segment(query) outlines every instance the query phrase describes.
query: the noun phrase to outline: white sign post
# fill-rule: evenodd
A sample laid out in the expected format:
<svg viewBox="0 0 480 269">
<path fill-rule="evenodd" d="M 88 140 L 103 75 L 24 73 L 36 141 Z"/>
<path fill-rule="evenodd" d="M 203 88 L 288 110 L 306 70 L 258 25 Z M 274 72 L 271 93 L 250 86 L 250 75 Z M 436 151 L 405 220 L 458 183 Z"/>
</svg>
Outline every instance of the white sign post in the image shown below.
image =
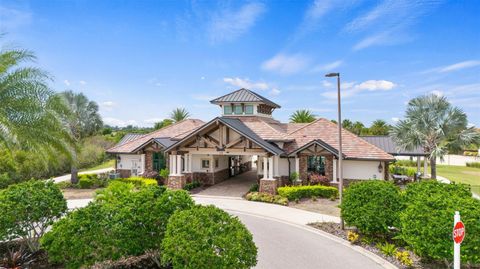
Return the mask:
<svg viewBox="0 0 480 269">
<path fill-rule="evenodd" d="M 463 223 L 460 219 L 460 215 L 458 211 L 456 211 L 454 217 L 453 239 L 454 241 L 454 269 L 460 269 L 461 263 L 460 253 L 460 249 L 461 243 L 462 243 L 465 236 L 465 227 Z"/>
</svg>

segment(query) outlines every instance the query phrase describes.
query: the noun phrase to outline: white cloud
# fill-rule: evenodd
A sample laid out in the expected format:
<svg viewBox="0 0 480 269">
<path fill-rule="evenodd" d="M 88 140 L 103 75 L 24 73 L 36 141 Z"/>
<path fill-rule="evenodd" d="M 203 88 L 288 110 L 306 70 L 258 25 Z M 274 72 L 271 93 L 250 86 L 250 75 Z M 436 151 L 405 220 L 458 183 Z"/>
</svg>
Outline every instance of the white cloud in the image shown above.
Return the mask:
<svg viewBox="0 0 480 269">
<path fill-rule="evenodd" d="M 66 86 L 70 86 L 71 84 L 69 80 L 65 80 L 63 81 Z"/>
<path fill-rule="evenodd" d="M 78 82 L 82 85 L 86 85 L 88 83 L 86 82 L 87 81 L 81 80 Z"/>
<path fill-rule="evenodd" d="M 163 118 L 152 118 L 148 119 L 145 119 L 144 122 L 150 124 L 155 124 L 155 123 L 163 121 Z"/>
<path fill-rule="evenodd" d="M 204 80 L 205 80 L 205 77 L 203 76 L 199 79 Z"/>
<path fill-rule="evenodd" d="M 32 16 L 31 12 L 0 6 L 0 32 L 11 30 L 15 29 L 22 26 L 30 24 L 32 21 Z"/>
<path fill-rule="evenodd" d="M 128 125 L 132 125 L 136 126 L 137 125 L 137 121 L 133 120 L 123 120 L 115 118 L 109 117 L 104 117 L 103 120 L 104 123 L 108 125 L 113 126 L 124 127 Z"/>
<path fill-rule="evenodd" d="M 315 0 L 312 4 L 307 10 L 305 16 L 307 20 L 317 20 L 324 16 L 329 11 L 333 8 L 333 2 L 329 0 Z"/>
<path fill-rule="evenodd" d="M 280 90 L 276 88 L 272 88 L 269 93 L 270 95 L 275 96 L 279 95 L 281 92 Z"/>
<path fill-rule="evenodd" d="M 222 80 L 225 82 L 236 87 L 249 89 L 252 90 L 268 90 L 270 87 L 267 83 L 263 82 L 253 82 L 246 78 L 243 79 L 238 77 L 230 78 L 231 77 L 226 77 Z"/>
<path fill-rule="evenodd" d="M 113 109 L 117 104 L 115 102 L 111 101 L 105 101 L 101 103 L 100 102 L 100 106 L 103 110 L 108 111 L 114 110 Z"/>
<path fill-rule="evenodd" d="M 232 41 L 248 31 L 265 11 L 265 5 L 261 3 L 249 3 L 242 6 L 239 10 L 233 11 L 229 9 L 223 9 L 218 14 L 214 15 L 210 24 L 208 31 L 211 41 L 214 43 L 225 41 Z"/>
<path fill-rule="evenodd" d="M 429 93 L 432 94 L 433 94 L 440 97 L 444 96 L 444 93 L 442 91 L 436 90 L 434 90 Z"/>
<path fill-rule="evenodd" d="M 467 128 L 470 128 L 475 127 L 475 124 L 473 123 L 468 123 L 467 126 Z"/>
<path fill-rule="evenodd" d="M 309 61 L 306 57 L 299 54 L 290 55 L 282 54 L 277 54 L 272 58 L 262 63 L 261 67 L 263 70 L 275 72 L 282 74 L 291 74 L 296 73 L 304 69 L 307 65 Z"/>
<path fill-rule="evenodd" d="M 400 119 L 397 117 L 393 117 L 390 119 L 394 122 L 398 122 Z"/>
<path fill-rule="evenodd" d="M 480 66 L 480 61 L 478 60 L 466 60 L 468 61 L 464 61 L 445 66 L 443 66 L 431 69 L 421 72 L 421 74 L 430 73 L 444 73 L 451 72 L 474 67 Z"/>
<path fill-rule="evenodd" d="M 336 61 L 322 65 L 319 65 L 313 68 L 313 72 L 331 71 L 337 68 L 343 64 L 343 62 L 342 60 L 338 60 Z"/>
<path fill-rule="evenodd" d="M 328 81 L 324 80 L 322 82 L 322 86 L 326 88 L 331 88 L 333 85 L 334 84 Z"/>
<path fill-rule="evenodd" d="M 369 80 L 361 83 L 349 82 L 345 82 L 341 84 L 341 98 L 348 98 L 356 95 L 359 93 L 366 91 L 387 91 L 392 89 L 398 85 L 390 81 L 382 80 Z M 334 91 L 327 91 L 321 95 L 329 99 L 337 99 L 337 90 L 332 90 Z"/>
</svg>

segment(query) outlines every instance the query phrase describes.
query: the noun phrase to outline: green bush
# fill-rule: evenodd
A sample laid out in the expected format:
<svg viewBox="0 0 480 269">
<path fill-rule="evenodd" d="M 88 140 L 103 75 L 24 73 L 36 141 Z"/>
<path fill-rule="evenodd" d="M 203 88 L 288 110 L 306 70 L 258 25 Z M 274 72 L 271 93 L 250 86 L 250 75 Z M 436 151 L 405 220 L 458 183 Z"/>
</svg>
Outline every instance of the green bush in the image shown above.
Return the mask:
<svg viewBox="0 0 480 269">
<path fill-rule="evenodd" d="M 283 205 L 288 205 L 288 199 L 279 195 L 273 195 L 268 193 L 250 192 L 244 197 L 248 200 L 251 201 L 255 201 L 271 203 Z"/>
<path fill-rule="evenodd" d="M 467 167 L 480 168 L 480 162 L 467 162 L 466 165 Z"/>
<path fill-rule="evenodd" d="M 291 201 L 296 200 L 303 198 L 310 198 L 314 197 L 329 198 L 338 196 L 338 191 L 335 187 L 316 185 L 312 185 L 308 186 L 291 186 L 281 187 L 277 189 L 279 195 L 286 198 Z"/>
<path fill-rule="evenodd" d="M 122 257 L 143 255 L 149 249 L 158 249 L 163 239 L 168 220 L 175 211 L 190 208 L 195 204 L 186 191 L 169 191 L 157 186 L 147 186 L 137 189 L 131 184 L 116 182 L 100 192 L 94 200 L 86 207 L 78 209 L 70 213 L 52 226 L 52 230 L 43 236 L 41 240 L 42 247 L 47 251 L 50 261 L 54 263 L 64 263 L 67 268 L 77 268 L 108 260 L 117 260 Z"/>
<path fill-rule="evenodd" d="M 460 211 L 461 218 L 466 227 L 466 235 L 462 245 L 461 257 L 463 262 L 469 262 L 473 264 L 480 264 L 480 201 L 474 199 L 466 186 L 451 184 L 444 184 L 432 181 L 412 184 L 408 185 L 404 197 L 406 204 L 406 208 L 400 215 L 401 238 L 412 248 L 415 253 L 424 258 L 428 258 L 441 261 L 450 261 L 453 259 L 452 242 L 452 235 L 453 217 L 455 211 Z"/>
<path fill-rule="evenodd" d="M 391 257 L 395 255 L 398 249 L 397 248 L 394 244 L 391 244 L 387 242 L 383 244 L 379 243 L 375 246 L 385 255 Z"/>
<path fill-rule="evenodd" d="M 415 173 L 417 172 L 416 168 L 411 167 L 399 166 L 395 164 L 391 164 L 390 166 L 389 164 L 389 173 L 392 174 L 401 175 L 405 175 L 409 177 L 414 177 Z"/>
<path fill-rule="evenodd" d="M 31 251 L 36 251 L 39 247 L 38 241 L 45 231 L 55 220 L 63 215 L 67 209 L 67 204 L 59 188 L 51 181 L 32 180 L 10 186 L 0 192 L 0 241 L 11 240 L 21 238 L 24 240 Z"/>
<path fill-rule="evenodd" d="M 255 183 L 251 185 L 249 189 L 249 192 L 258 192 L 259 188 L 259 184 L 257 183 Z"/>
<path fill-rule="evenodd" d="M 162 243 L 162 262 L 165 264 L 170 264 L 175 268 L 191 268 L 199 269 L 222 268 L 250 268 L 256 265 L 257 249 L 253 241 L 252 235 L 240 221 L 237 217 L 231 216 L 224 211 L 213 206 L 197 206 L 191 209 L 177 212 L 173 214 L 168 223 L 164 241 Z"/>
<path fill-rule="evenodd" d="M 196 181 L 192 181 L 194 182 L 188 183 L 186 184 L 183 189 L 189 191 L 196 188 L 201 186 L 200 182 Z"/>
<path fill-rule="evenodd" d="M 388 234 L 389 227 L 398 225 L 398 216 L 402 208 L 402 202 L 399 188 L 395 186 L 391 182 L 376 180 L 370 180 L 366 181 L 358 182 L 352 184 L 345 190 L 343 200 L 340 206 L 341 210 L 341 214 L 347 224 L 354 226 L 362 233 L 370 235 L 377 235 L 382 236 Z"/>
<path fill-rule="evenodd" d="M 159 174 L 162 178 L 167 179 L 170 173 L 169 169 L 165 168 L 166 169 L 161 169 Z"/>
<path fill-rule="evenodd" d="M 131 183 L 138 187 L 153 185 L 158 185 L 157 181 L 154 179 L 138 177 L 132 177 L 128 178 L 121 178 L 109 181 L 112 182 L 118 182 Z"/>
<path fill-rule="evenodd" d="M 94 185 L 94 180 L 86 177 L 80 177 L 79 180 L 78 184 L 80 189 L 89 189 L 93 187 Z"/>
</svg>

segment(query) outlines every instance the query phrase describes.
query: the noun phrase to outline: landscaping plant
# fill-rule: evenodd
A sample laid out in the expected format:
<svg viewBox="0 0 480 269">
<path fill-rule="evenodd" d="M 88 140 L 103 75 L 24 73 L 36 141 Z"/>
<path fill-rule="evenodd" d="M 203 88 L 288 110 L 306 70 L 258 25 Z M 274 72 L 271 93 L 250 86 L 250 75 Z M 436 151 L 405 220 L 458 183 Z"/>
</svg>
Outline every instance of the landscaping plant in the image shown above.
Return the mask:
<svg viewBox="0 0 480 269">
<path fill-rule="evenodd" d="M 252 235 L 240 221 L 237 217 L 233 217 L 224 211 L 213 206 L 196 206 L 188 210 L 178 211 L 173 214 L 168 223 L 164 241 L 162 243 L 162 262 L 165 264 L 171 264 L 174 268 L 197 269 L 224 268 L 234 268 L 239 269 L 246 268 L 250 268 L 256 265 L 257 261 L 257 248 L 253 241 Z"/>
<path fill-rule="evenodd" d="M 397 248 L 394 244 L 391 244 L 387 242 L 383 244 L 382 243 L 378 243 L 376 246 L 384 255 L 389 256 L 394 256 L 397 252 L 398 249 Z"/>
<path fill-rule="evenodd" d="M 342 204 L 340 205 L 342 217 L 348 225 L 355 226 L 361 233 L 370 235 L 381 236 L 385 236 L 389 233 L 389 228 L 398 224 L 398 216 L 402 208 L 402 202 L 399 188 L 395 186 L 390 182 L 375 180 L 369 180 L 367 181 L 357 182 L 352 184 L 345 190 Z"/>
<path fill-rule="evenodd" d="M 303 198 L 310 198 L 314 197 L 329 198 L 338 196 L 338 191 L 335 187 L 316 185 L 310 185 L 306 186 L 287 186 L 278 188 L 277 190 L 280 196 L 284 197 L 291 201 L 294 201 Z"/>
<path fill-rule="evenodd" d="M 284 205 L 288 205 L 288 199 L 283 197 L 279 195 L 273 195 L 268 193 L 250 192 L 244 197 L 248 200 L 251 201 L 256 201 Z"/>
<path fill-rule="evenodd" d="M 51 181 L 30 180 L 22 183 L 11 185 L 7 188 L 0 191 L 0 241 L 14 240 L 20 238 L 25 242 L 31 252 L 36 252 L 39 248 L 39 239 L 46 231 L 49 226 L 66 212 L 67 208 L 67 204 L 60 189 Z"/>
<path fill-rule="evenodd" d="M 149 178 L 137 177 L 130 177 L 128 178 L 122 178 L 111 180 L 110 183 L 113 182 L 118 182 L 131 183 L 135 185 L 137 187 L 153 185 L 152 186 L 158 185 L 158 184 L 157 180 Z"/>
</svg>

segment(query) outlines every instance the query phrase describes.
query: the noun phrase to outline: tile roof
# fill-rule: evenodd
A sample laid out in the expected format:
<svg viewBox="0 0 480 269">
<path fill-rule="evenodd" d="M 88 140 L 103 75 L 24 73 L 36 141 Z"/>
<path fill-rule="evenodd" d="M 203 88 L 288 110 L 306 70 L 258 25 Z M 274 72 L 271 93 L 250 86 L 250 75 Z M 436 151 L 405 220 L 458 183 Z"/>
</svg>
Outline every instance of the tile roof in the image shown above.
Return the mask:
<svg viewBox="0 0 480 269">
<path fill-rule="evenodd" d="M 117 146 L 122 145 L 126 143 L 139 138 L 145 135 L 146 134 L 131 133 L 127 133 L 116 145 Z"/>
<path fill-rule="evenodd" d="M 132 140 L 122 144 L 119 143 L 113 147 L 107 150 L 107 153 L 132 153 L 136 151 L 144 145 L 153 139 L 160 138 L 177 139 L 181 139 L 195 129 L 203 125 L 204 123 L 203 121 L 196 119 L 186 119 L 155 131 Z M 160 140 L 166 143 L 166 140 Z"/>
<path fill-rule="evenodd" d="M 295 140 L 292 142 L 288 143 L 284 146 L 284 150 L 288 153 L 292 152 L 315 139 L 320 139 L 338 151 L 338 125 L 326 119 L 320 118 L 315 121 L 298 128 L 294 131 L 286 134 L 286 137 Z M 394 160 L 393 156 L 384 151 L 376 146 L 371 144 L 348 131 L 344 129 L 342 131 L 342 138 L 343 152 L 347 159 L 363 159 L 368 160 L 372 159 L 387 160 Z"/>
<path fill-rule="evenodd" d="M 246 102 L 259 102 L 270 105 L 271 106 L 276 108 L 280 108 L 281 106 L 262 96 L 258 94 L 247 89 L 242 88 L 233 92 L 217 98 L 213 100 L 209 101 L 213 104 L 217 104 L 227 102 L 237 103 Z"/>
</svg>

